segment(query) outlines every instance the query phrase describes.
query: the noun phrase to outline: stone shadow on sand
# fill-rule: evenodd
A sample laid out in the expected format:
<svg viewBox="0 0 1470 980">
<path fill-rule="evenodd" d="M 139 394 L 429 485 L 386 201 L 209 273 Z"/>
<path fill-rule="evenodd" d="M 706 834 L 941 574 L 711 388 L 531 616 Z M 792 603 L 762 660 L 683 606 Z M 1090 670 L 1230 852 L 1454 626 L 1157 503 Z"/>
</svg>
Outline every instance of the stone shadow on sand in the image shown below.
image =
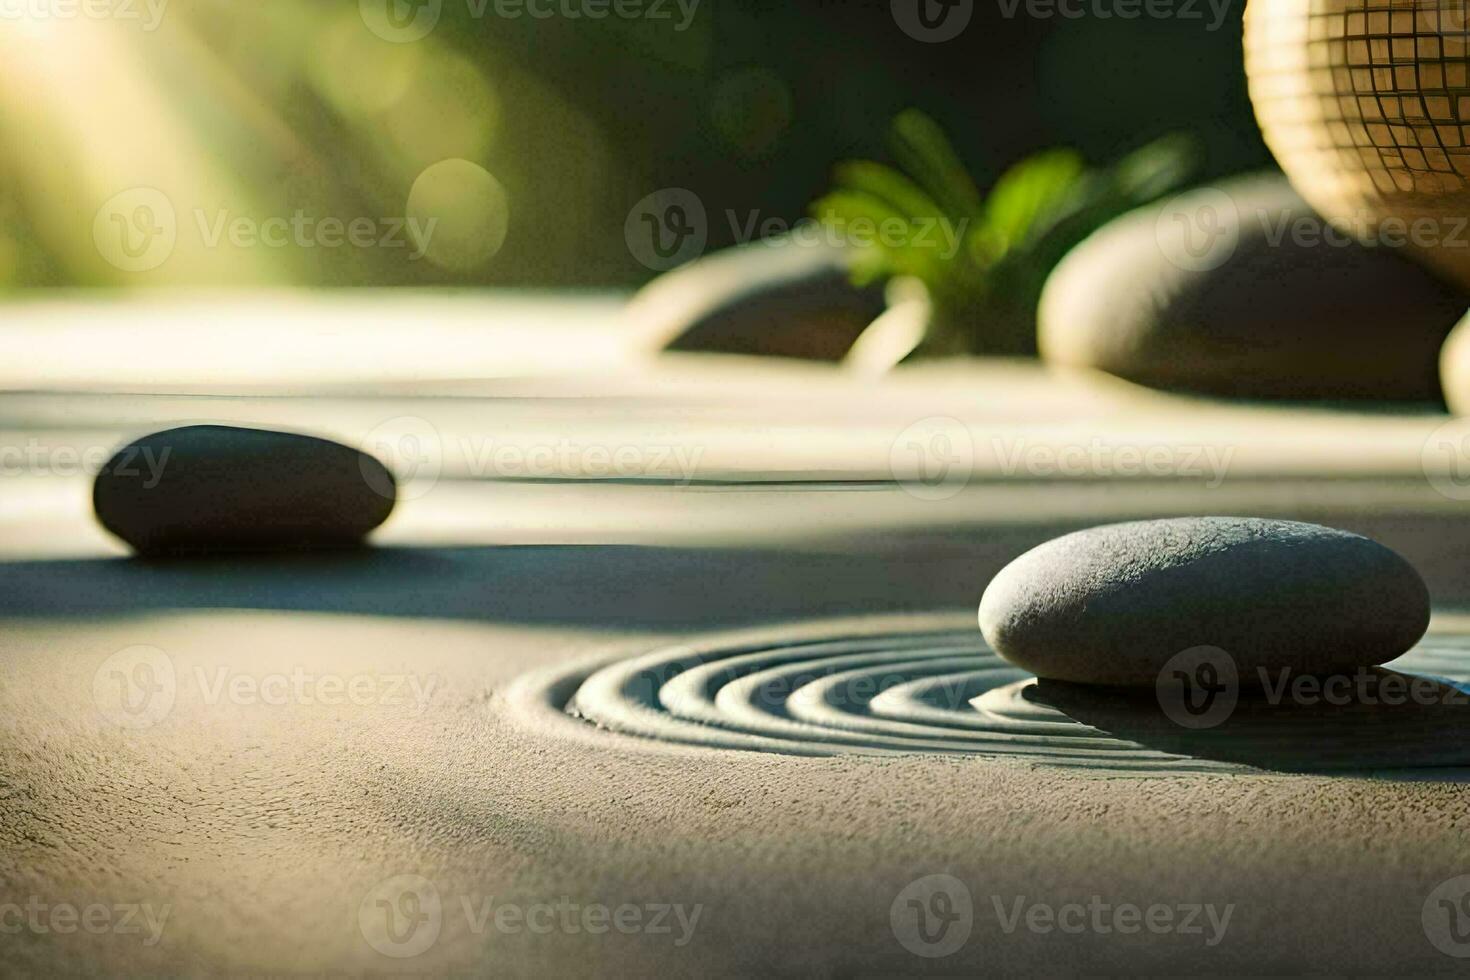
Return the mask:
<svg viewBox="0 0 1470 980">
<path fill-rule="evenodd" d="M 427 548 L 374 548 L 322 553 L 177 560 L 99 559 L 0 562 L 0 617 L 97 617 L 169 610 L 250 609 L 473 620 L 592 627 L 609 632 L 675 628 L 713 628 L 828 615 L 924 610 L 974 604 L 975 558 L 969 553 L 914 556 L 735 548 L 687 548 L 602 544 Z"/>
<path fill-rule="evenodd" d="M 1240 690 L 1232 705 L 1200 728 L 1181 725 L 1176 703 L 1167 710 L 1157 691 L 1099 687 L 1043 680 L 1027 686 L 1021 696 L 1106 733 L 1162 752 L 1289 773 L 1314 773 L 1463 768 L 1470 778 L 1470 686 L 1427 676 L 1372 667 L 1344 677 L 1329 688 L 1320 687 L 1326 678 L 1309 678 L 1296 695 L 1288 688 Z"/>
</svg>

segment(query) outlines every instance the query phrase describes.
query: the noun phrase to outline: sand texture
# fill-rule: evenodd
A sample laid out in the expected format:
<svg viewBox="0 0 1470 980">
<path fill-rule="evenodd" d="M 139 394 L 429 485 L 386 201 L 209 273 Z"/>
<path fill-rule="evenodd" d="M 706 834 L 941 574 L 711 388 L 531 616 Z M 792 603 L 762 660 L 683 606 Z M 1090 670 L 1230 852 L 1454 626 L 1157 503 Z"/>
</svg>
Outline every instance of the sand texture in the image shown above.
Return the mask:
<svg viewBox="0 0 1470 980">
<path fill-rule="evenodd" d="M 560 398 L 474 383 L 447 399 L 352 391 L 333 399 L 0 395 L 10 439 L 108 447 L 163 421 L 280 424 L 347 437 L 406 414 L 430 421 L 447 447 L 476 432 L 529 443 L 583 419 L 583 441 L 704 448 L 694 481 L 522 478 L 473 471 L 447 450 L 433 486 L 405 500 L 366 554 L 136 563 L 88 520 L 85 476 L 27 475 L 8 481 L 0 512 L 0 903 L 168 907 L 161 933 L 0 933 L 0 960 L 18 973 L 489 973 L 495 975 L 801 975 L 1125 972 L 1452 972 L 1463 965 L 1429 940 L 1423 918 L 1436 886 L 1470 870 L 1466 788 L 1457 769 L 1355 775 L 1266 771 L 1230 758 L 1150 772 L 1059 765 L 1030 753 L 761 752 L 622 734 L 550 710 L 540 681 L 686 644 L 928 630 L 963 636 L 987 580 L 1016 555 L 1060 532 L 1104 521 L 1193 513 L 1241 513 L 1314 521 L 1368 534 L 1406 556 L 1424 576 L 1437 611 L 1430 637 L 1463 635 L 1470 598 L 1464 504 L 1440 492 L 1421 467 L 1424 446 L 1444 417 L 1214 408 L 1090 387 L 1055 389 L 1037 373 L 939 377 L 859 398 L 828 375 L 775 374 L 756 398 L 733 379 L 673 377 L 567 385 Z M 1237 448 L 1228 476 L 1047 477 L 998 469 L 992 435 L 1023 432 L 1033 446 L 1085 439 L 1061 417 L 1087 401 L 1117 439 Z M 1202 933 L 1034 932 L 1010 910 L 1094 902 L 1231 909 L 1223 937 Z M 906 948 L 891 920 L 907 887 L 936 873 L 955 877 L 971 900 L 969 936 L 947 957 L 927 959 Z M 889 451 L 903 431 L 930 415 L 963 420 L 976 450 L 963 480 L 907 487 L 893 482 Z M 887 691 L 893 723 L 933 724 L 917 694 Z M 855 731 L 816 701 L 793 720 L 827 731 Z M 764 702 L 735 688 L 718 709 L 739 714 Z M 1055 710 L 1007 695 L 994 711 Z M 1107 724 L 1109 705 L 1089 705 L 1093 721 Z"/>
</svg>

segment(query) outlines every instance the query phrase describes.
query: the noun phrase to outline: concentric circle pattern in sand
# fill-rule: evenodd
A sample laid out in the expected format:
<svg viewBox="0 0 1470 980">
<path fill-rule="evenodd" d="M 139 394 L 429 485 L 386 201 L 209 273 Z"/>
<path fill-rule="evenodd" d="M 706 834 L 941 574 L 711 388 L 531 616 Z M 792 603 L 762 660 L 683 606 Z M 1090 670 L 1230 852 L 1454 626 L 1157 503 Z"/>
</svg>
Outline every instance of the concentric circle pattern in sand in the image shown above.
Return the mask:
<svg viewBox="0 0 1470 980">
<path fill-rule="evenodd" d="M 959 754 L 1116 771 L 1173 773 L 1246 769 L 1347 770 L 1470 768 L 1470 687 L 1470 636 L 1432 636 L 1390 666 L 1396 672 L 1442 678 L 1447 702 L 1390 711 L 1373 705 L 1301 708 L 1256 707 L 1247 695 L 1229 723 L 1200 733 L 1171 725 L 1147 695 L 1122 703 L 1110 692 L 1093 703 L 1087 690 L 1068 684 L 1062 711 L 1045 683 L 1000 659 L 971 628 L 843 632 L 799 629 L 791 640 L 738 638 L 667 647 L 639 655 L 529 677 L 514 700 L 560 711 L 605 732 L 700 747 L 814 756 L 925 753 Z"/>
</svg>

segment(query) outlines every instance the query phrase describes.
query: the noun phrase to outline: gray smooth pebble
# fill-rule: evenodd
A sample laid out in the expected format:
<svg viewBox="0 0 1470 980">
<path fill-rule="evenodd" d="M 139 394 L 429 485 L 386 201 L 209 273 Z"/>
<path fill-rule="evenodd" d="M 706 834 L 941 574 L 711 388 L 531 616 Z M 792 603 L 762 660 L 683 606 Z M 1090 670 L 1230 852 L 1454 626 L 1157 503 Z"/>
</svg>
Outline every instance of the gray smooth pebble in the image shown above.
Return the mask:
<svg viewBox="0 0 1470 980">
<path fill-rule="evenodd" d="M 1366 537 L 1309 523 L 1238 517 L 1191 517 L 1107 525 L 1069 534 L 1033 548 L 1002 569 L 985 590 L 979 609 L 979 626 L 992 648 L 1007 660 L 1044 678 L 1106 685 L 1151 686 L 1172 656 L 1198 646 L 1217 646 L 1234 658 L 1242 685 L 1256 682 L 1261 668 L 1274 672 L 1285 666 L 1302 673 L 1332 673 L 1390 661 L 1410 648 L 1426 631 L 1430 613 L 1429 592 L 1415 569 L 1396 553 Z"/>
<path fill-rule="evenodd" d="M 1040 349 L 1048 363 L 1101 370 L 1146 386 L 1212 395 L 1281 400 L 1349 399 L 1435 401 L 1441 399 L 1438 358 L 1443 340 L 1470 303 L 1470 296 L 1417 265 L 1401 248 L 1364 246 L 1340 237 L 1320 241 L 1326 225 L 1279 175 L 1241 177 L 1178 199 L 1172 212 L 1165 203 L 1142 208 L 1110 222 L 1070 252 L 1048 279 L 1038 315 Z"/>
</svg>

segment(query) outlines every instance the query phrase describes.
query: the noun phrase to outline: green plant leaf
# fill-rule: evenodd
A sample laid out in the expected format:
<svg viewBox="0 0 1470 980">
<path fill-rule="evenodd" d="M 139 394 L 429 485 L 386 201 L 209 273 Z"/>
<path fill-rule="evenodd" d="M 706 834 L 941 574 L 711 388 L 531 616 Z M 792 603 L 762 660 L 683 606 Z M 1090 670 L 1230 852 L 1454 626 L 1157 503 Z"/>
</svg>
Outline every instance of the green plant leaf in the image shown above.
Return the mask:
<svg viewBox="0 0 1470 980">
<path fill-rule="evenodd" d="M 940 126 L 927 115 L 915 108 L 899 113 L 892 124 L 891 139 L 893 152 L 904 170 L 944 209 L 943 214 L 956 222 L 977 217 L 981 213 L 982 200 L 978 189 Z"/>
<path fill-rule="evenodd" d="M 1085 168 L 1080 155 L 1068 149 L 1053 149 L 1025 158 L 1006 171 L 995 184 L 985 202 L 983 225 L 988 235 L 993 236 L 1004 254 L 1026 238 L 1039 225 L 1044 225 L 1066 209 L 1078 191 Z"/>
<path fill-rule="evenodd" d="M 886 165 L 869 161 L 847 161 L 834 168 L 834 181 L 837 186 L 854 191 L 864 192 L 889 204 L 908 219 L 930 218 L 941 213 L 938 205 L 930 195 L 904 173 Z"/>
<path fill-rule="evenodd" d="M 1198 168 L 1201 154 L 1197 139 L 1187 134 L 1170 134 L 1149 143 L 1126 155 L 1109 169 L 1108 175 L 1119 192 L 1135 203 L 1145 203 L 1178 186 Z"/>
<path fill-rule="evenodd" d="M 869 244 L 854 245 L 852 258 L 855 282 L 864 285 L 889 275 L 912 275 L 928 281 L 940 277 L 936 264 L 939 260 L 933 249 L 914 248 L 906 244 L 895 247 L 886 246 L 874 233 L 887 222 L 910 220 L 889 203 L 865 191 L 841 189 L 828 193 L 812 205 L 811 214 L 834 230 L 846 241 L 871 240 Z"/>
<path fill-rule="evenodd" d="M 932 300 L 932 327 L 915 356 L 947 356 L 964 353 L 1035 353 L 1035 312 L 1046 278 L 1067 251 L 1107 221 L 1182 184 L 1195 169 L 1198 157 L 1195 141 L 1184 135 L 1167 136 L 1134 150 L 1106 168 L 1090 169 L 1072 149 L 1051 149 L 1026 157 L 1005 171 L 984 199 L 937 123 L 917 110 L 906 110 L 893 121 L 891 138 L 899 169 L 871 161 L 847 161 L 834 168 L 834 189 L 814 203 L 810 212 L 850 242 L 861 227 L 872 243 L 852 250 L 853 279 L 864 284 L 904 275 L 922 280 Z M 910 231 L 944 225 L 962 235 L 960 250 L 954 255 L 912 234 L 885 242 L 873 232 L 894 221 L 905 222 Z"/>
<path fill-rule="evenodd" d="M 1098 227 L 1131 209 L 1151 201 L 1182 183 L 1197 168 L 1198 156 L 1196 142 L 1188 136 L 1174 135 L 1157 140 L 1129 154 L 1106 170 L 1089 172 L 1080 179 L 1071 206 L 1055 216 L 1051 224 L 1028 244 L 1032 260 L 1051 268 L 1068 251 Z"/>
</svg>

